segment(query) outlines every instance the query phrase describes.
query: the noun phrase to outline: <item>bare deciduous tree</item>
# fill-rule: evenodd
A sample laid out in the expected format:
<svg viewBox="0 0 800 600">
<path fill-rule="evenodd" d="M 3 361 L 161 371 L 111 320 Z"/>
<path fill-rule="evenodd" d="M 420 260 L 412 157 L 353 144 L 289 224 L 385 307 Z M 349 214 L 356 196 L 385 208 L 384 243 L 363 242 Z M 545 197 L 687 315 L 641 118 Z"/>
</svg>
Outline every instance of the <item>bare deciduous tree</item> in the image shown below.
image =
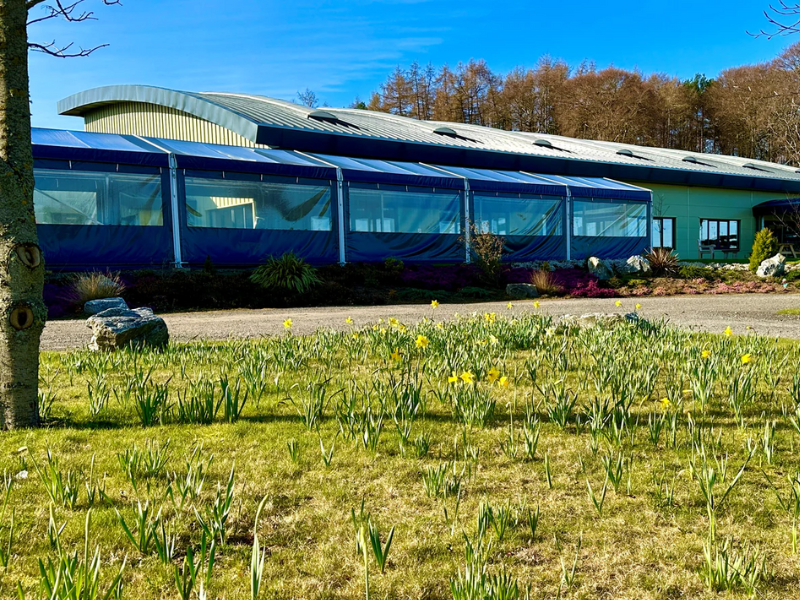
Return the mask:
<svg viewBox="0 0 800 600">
<path fill-rule="evenodd" d="M 46 316 L 43 300 L 44 265 L 38 242 L 33 202 L 34 186 L 31 134 L 28 59 L 28 49 L 61 58 L 87 56 L 99 47 L 73 50 L 73 44 L 60 45 L 54 40 L 48 43 L 28 42 L 28 27 L 50 19 L 63 18 L 70 22 L 80 22 L 94 18 L 91 12 L 82 10 L 83 0 L 66 3 L 61 0 L 0 0 L 0 172 L 0 303 L 0 427 L 7 429 L 39 425 L 39 417 L 37 404 L 39 344 Z M 119 0 L 102 0 L 104 4 L 117 4 Z"/>
<path fill-rule="evenodd" d="M 316 94 L 310 89 L 306 88 L 305 91 L 297 93 L 298 99 L 300 104 L 307 107 L 312 108 L 316 108 L 320 105 Z"/>
<path fill-rule="evenodd" d="M 408 70 L 398 66 L 371 97 L 368 108 L 421 119 L 471 123 L 508 130 L 557 134 L 575 137 L 709 153 L 720 152 L 750 158 L 800 165 L 800 43 L 795 43 L 770 62 L 726 69 L 714 80 L 699 74 L 687 81 L 659 73 L 648 74 L 611 67 L 599 70 L 591 61 L 574 68 L 544 56 L 533 70 L 518 67 L 504 75 L 493 73 L 485 62 L 474 60 L 451 68 L 446 65 L 437 70 L 429 65 L 423 69 L 414 63 Z"/>
<path fill-rule="evenodd" d="M 784 36 L 800 32 L 800 3 L 793 3 L 780 0 L 777 5 L 769 5 L 768 9 L 763 12 L 772 29 L 771 30 L 761 29 L 758 33 L 752 34 L 756 37 L 765 37 L 768 39 L 778 36 Z"/>
</svg>

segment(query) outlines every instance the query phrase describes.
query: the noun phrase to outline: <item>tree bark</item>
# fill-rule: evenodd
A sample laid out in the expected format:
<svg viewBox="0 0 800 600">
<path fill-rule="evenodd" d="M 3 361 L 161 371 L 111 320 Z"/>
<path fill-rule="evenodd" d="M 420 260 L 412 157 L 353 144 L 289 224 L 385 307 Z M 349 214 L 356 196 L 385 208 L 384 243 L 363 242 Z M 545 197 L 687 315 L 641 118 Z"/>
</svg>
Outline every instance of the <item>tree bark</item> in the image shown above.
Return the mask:
<svg viewBox="0 0 800 600">
<path fill-rule="evenodd" d="M 0 427 L 7 429 L 39 425 L 38 393 L 39 342 L 47 314 L 43 301 L 44 264 L 38 244 L 33 202 L 34 186 L 28 78 L 27 10 L 25 0 L 0 0 Z"/>
</svg>

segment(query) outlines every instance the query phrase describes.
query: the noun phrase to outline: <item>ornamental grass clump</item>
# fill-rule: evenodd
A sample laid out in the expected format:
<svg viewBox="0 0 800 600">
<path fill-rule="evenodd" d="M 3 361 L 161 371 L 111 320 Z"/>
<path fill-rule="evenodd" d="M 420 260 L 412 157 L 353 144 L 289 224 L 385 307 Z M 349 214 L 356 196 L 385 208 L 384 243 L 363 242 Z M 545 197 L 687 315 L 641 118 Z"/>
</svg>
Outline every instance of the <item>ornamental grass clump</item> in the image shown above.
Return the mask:
<svg viewBox="0 0 800 600">
<path fill-rule="evenodd" d="M 125 286 L 119 274 L 107 273 L 93 272 L 77 275 L 73 280 L 68 292 L 69 299 L 81 306 L 87 302 L 94 300 L 116 297 L 120 297 L 125 290 Z"/>
<path fill-rule="evenodd" d="M 551 270 L 544 268 L 532 271 L 530 278 L 530 283 L 534 285 L 539 294 L 549 296 L 558 295 L 563 293 L 563 289 L 558 283 L 552 271 Z"/>
<path fill-rule="evenodd" d="M 264 265 L 257 267 L 250 277 L 252 282 L 265 289 L 286 292 L 294 294 L 305 294 L 321 282 L 314 268 L 303 259 L 292 252 L 288 252 L 277 258 L 270 256 Z"/>
</svg>

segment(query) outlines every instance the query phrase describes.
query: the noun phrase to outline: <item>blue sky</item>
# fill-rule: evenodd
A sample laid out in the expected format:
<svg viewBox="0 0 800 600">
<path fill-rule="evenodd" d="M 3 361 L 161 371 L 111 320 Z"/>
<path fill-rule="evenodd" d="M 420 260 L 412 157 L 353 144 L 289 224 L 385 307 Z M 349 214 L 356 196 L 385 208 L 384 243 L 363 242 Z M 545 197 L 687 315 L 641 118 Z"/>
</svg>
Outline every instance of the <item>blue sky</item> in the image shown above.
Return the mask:
<svg viewBox="0 0 800 600">
<path fill-rule="evenodd" d="M 555 2 L 542 0 L 493 2 L 466 0 L 362 0 L 339 2 L 252 0 L 124 0 L 124 6 L 105 7 L 99 0 L 87 0 L 85 6 L 94 10 L 98 20 L 74 24 L 50 21 L 31 27 L 30 40 L 44 42 L 75 42 L 76 46 L 90 47 L 103 43 L 111 44 L 88 57 L 64 60 L 32 52 L 30 66 L 33 124 L 41 127 L 83 128 L 79 118 L 57 116 L 56 102 L 67 95 L 96 86 L 126 83 L 146 84 L 186 90 L 252 93 L 293 100 L 299 91 L 309 88 L 332 107 L 349 105 L 357 95 L 365 100 L 396 65 L 408 66 L 413 60 L 440 66 L 483 57 L 496 72 L 505 72 L 518 65 L 533 66 L 542 54 L 562 58 L 573 66 L 588 58 L 601 67 L 612 65 L 689 77 L 698 72 L 713 76 L 726 67 L 769 60 L 797 38 L 755 39 L 745 32 L 766 25 L 762 12 L 769 0 L 730 1 L 721 4 L 682 0 L 666 2 L 620 0 L 602 2 L 579 0 Z"/>
</svg>

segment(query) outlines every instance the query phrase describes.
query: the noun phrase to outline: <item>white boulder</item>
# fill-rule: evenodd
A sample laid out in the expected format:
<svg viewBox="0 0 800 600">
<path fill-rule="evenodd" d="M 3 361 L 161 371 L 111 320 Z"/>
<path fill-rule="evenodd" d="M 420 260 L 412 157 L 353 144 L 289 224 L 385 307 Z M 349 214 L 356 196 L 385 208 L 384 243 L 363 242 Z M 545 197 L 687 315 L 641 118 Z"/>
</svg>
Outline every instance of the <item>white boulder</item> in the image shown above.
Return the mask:
<svg viewBox="0 0 800 600">
<path fill-rule="evenodd" d="M 780 253 L 773 257 L 763 261 L 758 268 L 756 274 L 760 277 L 777 277 L 783 275 L 785 272 L 785 264 L 786 258 Z"/>
<path fill-rule="evenodd" d="M 594 275 L 600 280 L 607 280 L 612 278 L 614 274 L 610 266 L 603 261 L 603 260 L 596 257 L 590 257 L 587 262 L 587 268 L 590 274 Z"/>
</svg>

